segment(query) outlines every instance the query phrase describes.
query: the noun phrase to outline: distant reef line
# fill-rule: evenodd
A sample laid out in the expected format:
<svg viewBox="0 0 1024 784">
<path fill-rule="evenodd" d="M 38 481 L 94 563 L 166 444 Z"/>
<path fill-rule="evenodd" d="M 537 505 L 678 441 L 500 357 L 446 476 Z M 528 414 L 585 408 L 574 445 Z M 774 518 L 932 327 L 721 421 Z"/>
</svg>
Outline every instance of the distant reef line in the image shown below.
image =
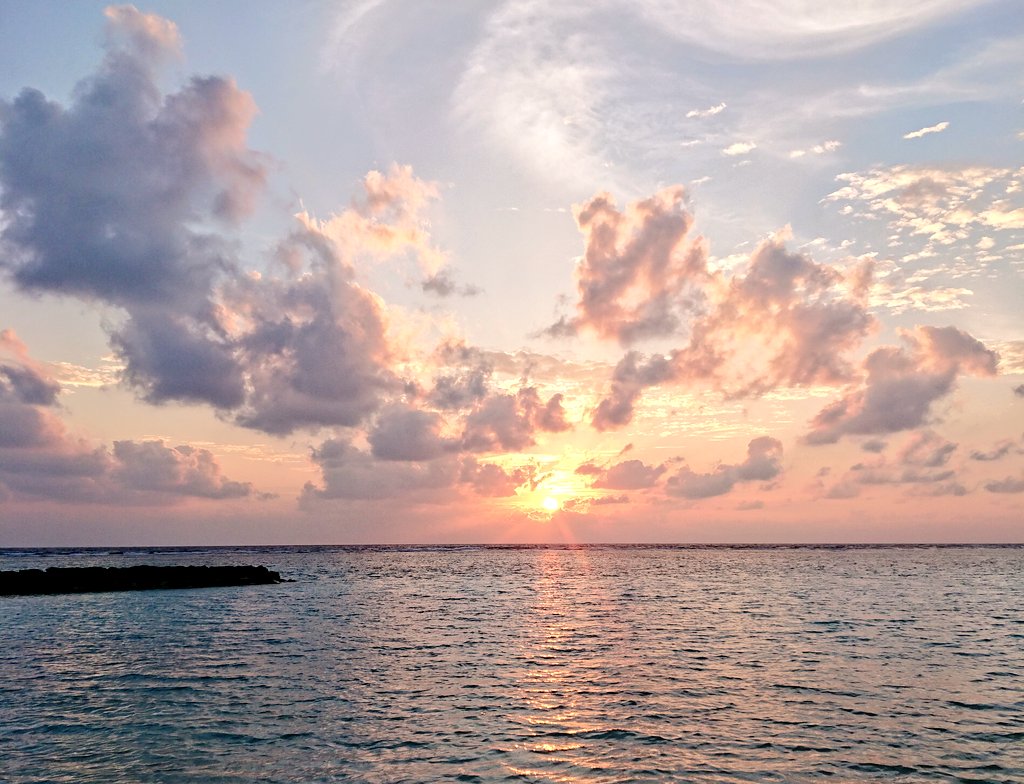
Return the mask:
<svg viewBox="0 0 1024 784">
<path fill-rule="evenodd" d="M 79 593 L 198 588 L 276 584 L 284 582 L 279 573 L 264 566 L 241 565 L 221 566 L 166 566 L 137 565 L 128 567 L 52 567 L 45 569 L 29 569 L 13 571 L 0 571 L 0 596 Z"/>
</svg>

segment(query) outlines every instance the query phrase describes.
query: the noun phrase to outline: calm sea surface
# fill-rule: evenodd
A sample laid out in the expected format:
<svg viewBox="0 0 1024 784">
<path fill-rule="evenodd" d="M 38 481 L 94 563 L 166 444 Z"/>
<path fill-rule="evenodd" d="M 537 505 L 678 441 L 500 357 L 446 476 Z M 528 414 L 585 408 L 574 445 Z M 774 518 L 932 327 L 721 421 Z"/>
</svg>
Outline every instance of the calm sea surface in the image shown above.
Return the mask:
<svg viewBox="0 0 1024 784">
<path fill-rule="evenodd" d="M 59 596 L 0 598 L 0 782 L 17 782 L 650 781 L 1024 781 L 1024 548 L 701 548 L 596 546 L 576 548 L 252 548 L 103 551 L 0 551 L 2 569 L 73 565 L 257 563 L 277 569 L 297 582 L 273 586 Z"/>
</svg>

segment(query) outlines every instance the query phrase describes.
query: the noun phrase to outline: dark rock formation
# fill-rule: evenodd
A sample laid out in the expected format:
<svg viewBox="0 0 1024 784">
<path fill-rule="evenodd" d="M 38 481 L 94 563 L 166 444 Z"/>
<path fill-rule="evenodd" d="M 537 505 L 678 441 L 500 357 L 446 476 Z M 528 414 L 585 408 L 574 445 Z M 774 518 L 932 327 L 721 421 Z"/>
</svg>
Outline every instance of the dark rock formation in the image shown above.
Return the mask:
<svg viewBox="0 0 1024 784">
<path fill-rule="evenodd" d="M 73 568 L 51 567 L 45 570 L 31 569 L 16 571 L 0 571 L 0 596 L 36 594 L 51 594 L 207 587 L 273 584 L 282 582 L 280 574 L 263 566 L 161 566 L 139 565 L 128 567 L 89 567 Z"/>
</svg>

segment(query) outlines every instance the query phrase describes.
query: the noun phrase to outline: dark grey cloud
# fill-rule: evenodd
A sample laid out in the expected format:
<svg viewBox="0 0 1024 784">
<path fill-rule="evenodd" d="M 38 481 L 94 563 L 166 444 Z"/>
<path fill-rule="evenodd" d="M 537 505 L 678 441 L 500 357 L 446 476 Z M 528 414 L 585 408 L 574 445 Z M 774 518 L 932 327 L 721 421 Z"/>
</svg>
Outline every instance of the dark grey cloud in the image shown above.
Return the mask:
<svg viewBox="0 0 1024 784">
<path fill-rule="evenodd" d="M 7 400 L 15 400 L 21 403 L 32 405 L 50 406 L 55 404 L 60 389 L 59 384 L 42 376 L 38 371 L 30 367 L 22 367 L 0 362 L 0 401 Z"/>
<path fill-rule="evenodd" d="M 898 468 L 884 465 L 875 467 L 868 465 L 858 464 L 851 467 L 851 475 L 854 481 L 867 485 L 898 484 L 925 484 L 945 482 L 954 478 L 955 473 L 952 469 L 932 470 L 910 467 Z"/>
<path fill-rule="evenodd" d="M 442 344 L 436 351 L 436 360 L 446 369 L 435 378 L 433 387 L 426 396 L 428 402 L 442 410 L 452 410 L 470 407 L 484 398 L 488 393 L 494 370 L 493 362 L 487 354 L 478 348 L 467 345 L 463 342 L 453 342 L 449 341 Z"/>
<path fill-rule="evenodd" d="M 111 452 L 105 447 L 96 447 L 68 433 L 55 406 L 61 387 L 43 364 L 33 360 L 12 330 L 0 332 L 0 353 L 9 357 L 0 361 L 0 483 L 9 499 L 99 503 L 167 503 L 188 496 L 212 499 L 239 498 L 253 494 L 250 483 L 240 483 L 224 478 L 212 452 L 187 446 L 167 447 L 160 442 L 116 441 Z"/>
<path fill-rule="evenodd" d="M 6 215 L 0 240 L 0 267 L 22 290 L 69 295 L 119 308 L 124 316 L 109 323 L 111 345 L 125 366 L 124 379 L 148 402 L 208 403 L 237 424 L 281 435 L 300 429 L 356 425 L 376 410 L 382 395 L 401 386 L 390 370 L 385 320 L 378 300 L 354 281 L 353 258 L 413 248 L 432 252 L 415 223 L 415 212 L 434 191 L 401 166 L 386 175 L 373 171 L 364 182 L 364 199 L 325 225 L 302 215 L 299 228 L 277 250 L 285 275 L 279 278 L 244 273 L 222 231 L 248 213 L 264 182 L 264 160 L 246 147 L 245 135 L 256 108 L 250 96 L 225 77 L 193 78 L 177 91 L 163 92 L 161 66 L 179 48 L 174 24 L 126 6 L 109 9 L 105 57 L 95 73 L 79 83 L 68 106 L 59 105 L 31 88 L 0 106 L 0 207 Z"/>
<path fill-rule="evenodd" d="M 401 384 L 390 369 L 392 357 L 386 334 L 386 320 L 379 300 L 355 281 L 353 270 L 325 237 L 311 230 L 299 230 L 284 243 L 307 262 L 286 279 L 240 278 L 224 294 L 228 309 L 244 325 L 234 338 L 249 392 L 234 416 L 237 423 L 277 435 L 331 425 L 354 426 L 376 410 L 385 394 L 400 390 Z"/>
<path fill-rule="evenodd" d="M 237 498 L 252 494 L 252 485 L 230 480 L 222 476 L 220 467 L 210 451 L 185 445 L 166 447 L 162 441 L 135 442 L 131 441 L 114 441 L 113 454 L 117 464 L 111 471 L 111 476 L 127 489 L 144 492 L 214 499 Z"/>
<path fill-rule="evenodd" d="M 561 432 L 570 428 L 562 404 L 562 394 L 554 394 L 545 402 L 534 387 L 522 387 L 517 393 L 496 393 L 489 396 L 465 417 L 461 445 L 463 449 L 472 452 L 501 451 L 518 451 L 534 444 L 537 431 Z"/>
<path fill-rule="evenodd" d="M 418 461 L 435 459 L 455 447 L 458 442 L 442 438 L 440 433 L 443 421 L 439 413 L 420 410 L 404 404 L 394 404 L 382 410 L 368 438 L 373 456 L 383 460 Z"/>
<path fill-rule="evenodd" d="M 0 399 L 0 447 L 10 448 L 40 447 L 59 442 L 63 435 L 63 431 L 55 417 L 47 411 L 19 402 L 5 402 Z"/>
<path fill-rule="evenodd" d="M 172 400 L 188 402 L 208 403 L 218 408 L 229 409 L 241 405 L 245 398 L 245 380 L 236 349 L 227 338 L 200 321 L 159 306 L 140 305 L 134 308 L 126 321 L 111 334 L 111 345 L 125 363 L 124 377 L 148 402 L 161 403 Z"/>
<path fill-rule="evenodd" d="M 466 297 L 476 296 L 482 293 L 482 289 L 471 285 L 459 284 L 454 277 L 454 273 L 448 266 L 427 277 L 421 284 L 422 291 L 441 297 L 449 297 L 455 295 Z"/>
<path fill-rule="evenodd" d="M 675 379 L 678 371 L 673 357 L 655 355 L 645 359 L 642 355 L 634 351 L 630 351 L 619 361 L 613 372 L 610 394 L 599 403 L 592 416 L 592 425 L 597 429 L 603 431 L 617 428 L 629 423 L 633 418 L 635 404 L 644 389 Z"/>
<path fill-rule="evenodd" d="M 195 228 L 207 215 L 232 221 L 245 212 L 264 179 L 263 165 L 244 145 L 244 131 L 256 110 L 251 98 L 229 80 L 215 77 L 193 79 L 177 93 L 163 95 L 158 85 L 158 67 L 177 43 L 154 27 L 148 36 L 145 21 L 154 19 L 127 7 L 111 15 L 106 57 L 96 73 L 78 84 L 68 108 L 47 99 L 38 90 L 26 89 L 12 101 L 0 104 L 0 203 L 5 213 L 3 266 L 21 288 L 97 299 L 129 308 L 141 303 L 164 304 L 188 311 L 205 304 L 213 278 L 231 264 L 218 237 Z"/>
<path fill-rule="evenodd" d="M 979 450 L 975 450 L 970 453 L 971 460 L 987 462 L 999 460 L 1012 453 L 1019 454 L 1024 454 L 1024 437 L 1017 440 L 1005 439 L 999 441 L 990 449 L 985 451 Z"/>
<path fill-rule="evenodd" d="M 1011 494 L 1024 493 L 1024 478 L 1005 477 L 1004 479 L 992 481 L 986 484 L 985 488 L 988 492 L 1002 494 Z"/>
<path fill-rule="evenodd" d="M 67 108 L 49 100 L 36 90 L 26 89 L 12 102 L 0 104 L 0 205 L 8 219 L 1 235 L 0 265 L 23 290 L 70 295 L 119 306 L 128 314 L 124 324 L 113 329 L 112 344 L 126 364 L 126 376 L 150 400 L 206 401 L 223 408 L 239 404 L 241 397 L 241 375 L 217 323 L 214 285 L 237 268 L 214 224 L 235 221 L 248 211 L 265 178 L 262 161 L 244 146 L 245 131 L 256 110 L 252 99 L 227 78 L 194 78 L 177 92 L 165 94 L 159 88 L 159 67 L 179 46 L 174 25 L 128 6 L 108 9 L 107 55 L 95 74 L 79 83 Z"/>
<path fill-rule="evenodd" d="M 952 455 L 958 449 L 958 444 L 949 441 L 931 430 L 914 433 L 900 451 L 899 459 L 904 465 L 926 468 L 936 468 L 946 465 Z"/>
<path fill-rule="evenodd" d="M 904 334 L 905 347 L 886 346 L 872 352 L 865 361 L 866 378 L 863 384 L 821 410 L 812 423 L 812 429 L 805 439 L 810 444 L 834 443 L 845 435 L 880 435 L 918 428 L 927 422 L 933 404 L 953 390 L 958 375 L 995 375 L 998 356 L 968 334 L 951 326 L 940 328 L 923 326 Z"/>
<path fill-rule="evenodd" d="M 781 461 L 783 453 L 782 443 L 774 438 L 764 436 L 749 441 L 746 459 L 741 463 L 733 465 L 719 465 L 713 472 L 705 474 L 696 473 L 685 465 L 667 480 L 666 492 L 671 495 L 692 499 L 697 499 L 727 494 L 738 483 L 754 481 L 766 481 L 776 478 L 782 471 Z"/>
<path fill-rule="evenodd" d="M 31 358 L 25 345 L 11 329 L 5 329 L 0 332 L 0 403 L 12 403 L 33 406 L 51 406 L 56 404 L 60 389 L 59 383 L 50 377 L 45 367 Z"/>
</svg>

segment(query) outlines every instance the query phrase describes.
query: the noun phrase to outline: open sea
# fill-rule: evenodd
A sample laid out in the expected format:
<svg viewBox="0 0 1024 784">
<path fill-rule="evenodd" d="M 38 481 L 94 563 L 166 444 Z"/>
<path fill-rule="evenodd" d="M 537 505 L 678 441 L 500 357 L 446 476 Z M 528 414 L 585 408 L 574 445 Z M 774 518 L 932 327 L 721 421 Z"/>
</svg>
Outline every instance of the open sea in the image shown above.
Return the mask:
<svg viewBox="0 0 1024 784">
<path fill-rule="evenodd" d="M 1024 782 L 1024 547 L 441 546 L 437 547 L 298 547 L 95 550 L 0 550 L 0 569 L 146 564 L 263 564 L 296 582 L 269 586 L 0 598 L 0 782 L 411 782 L 456 781 L 586 782 L 891 781 Z"/>
</svg>

